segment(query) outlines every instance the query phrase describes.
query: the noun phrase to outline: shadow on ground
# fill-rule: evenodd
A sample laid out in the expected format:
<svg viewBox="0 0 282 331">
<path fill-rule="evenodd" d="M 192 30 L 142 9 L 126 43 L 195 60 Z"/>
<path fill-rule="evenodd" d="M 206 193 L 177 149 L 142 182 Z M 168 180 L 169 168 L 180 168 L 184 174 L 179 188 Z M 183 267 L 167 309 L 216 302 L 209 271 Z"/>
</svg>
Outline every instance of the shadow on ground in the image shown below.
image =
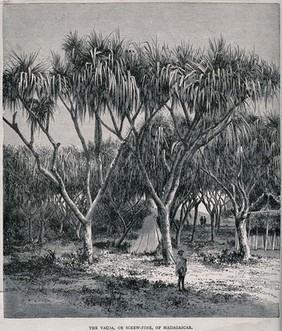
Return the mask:
<svg viewBox="0 0 282 331">
<path fill-rule="evenodd" d="M 4 266 L 4 317 L 9 318 L 91 317 L 270 317 L 278 317 L 278 305 L 274 303 L 263 303 L 246 294 L 240 294 L 240 290 L 236 295 L 223 292 L 216 292 L 209 289 L 208 284 L 205 288 L 197 290 L 188 283 L 186 292 L 179 292 L 175 284 L 158 281 L 151 281 L 145 278 L 115 276 L 109 276 L 96 273 L 86 267 L 72 268 L 51 261 L 46 266 L 40 259 L 41 267 L 37 264 L 33 266 L 24 262 L 11 263 Z M 36 265 L 36 272 L 31 272 Z"/>
</svg>

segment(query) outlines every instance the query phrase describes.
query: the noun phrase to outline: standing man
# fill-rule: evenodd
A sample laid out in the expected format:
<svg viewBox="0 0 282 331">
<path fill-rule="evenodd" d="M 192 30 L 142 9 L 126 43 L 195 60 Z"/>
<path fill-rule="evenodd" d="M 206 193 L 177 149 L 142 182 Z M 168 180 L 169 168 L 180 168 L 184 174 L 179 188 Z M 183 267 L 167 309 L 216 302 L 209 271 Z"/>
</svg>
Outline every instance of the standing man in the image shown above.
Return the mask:
<svg viewBox="0 0 282 331">
<path fill-rule="evenodd" d="M 187 270 L 187 259 L 183 257 L 184 250 L 179 250 L 177 255 L 176 266 L 176 274 L 178 277 L 178 285 L 179 291 L 183 291 L 187 290 L 184 288 L 184 281 Z"/>
</svg>

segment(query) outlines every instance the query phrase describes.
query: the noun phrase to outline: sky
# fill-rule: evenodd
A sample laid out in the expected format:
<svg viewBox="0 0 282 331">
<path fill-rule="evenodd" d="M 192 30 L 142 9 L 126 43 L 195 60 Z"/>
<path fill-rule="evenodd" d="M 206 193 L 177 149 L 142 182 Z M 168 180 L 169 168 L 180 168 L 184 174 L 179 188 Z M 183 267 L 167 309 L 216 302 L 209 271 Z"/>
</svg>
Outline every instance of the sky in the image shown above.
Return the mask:
<svg viewBox="0 0 282 331">
<path fill-rule="evenodd" d="M 69 32 L 77 30 L 81 36 L 88 34 L 93 30 L 107 35 L 117 28 L 120 29 L 121 36 L 130 41 L 144 41 L 157 38 L 160 45 L 164 42 L 172 46 L 179 43 L 183 40 L 197 46 L 207 46 L 209 39 L 218 38 L 221 34 L 230 43 L 255 52 L 263 59 L 279 64 L 280 16 L 279 4 L 221 3 L 151 3 L 73 3 L 57 4 L 53 3 L 45 4 L 3 4 L 3 49 L 4 63 L 8 61 L 11 51 L 16 51 L 17 53 L 39 51 L 39 59 L 47 59 L 50 55 L 50 50 L 60 52 L 63 39 Z M 53 131 L 56 139 L 63 144 L 78 144 L 78 140 L 75 136 L 72 128 L 72 124 L 61 109 L 56 116 L 56 121 Z M 4 129 L 4 143 L 15 144 L 19 143 L 17 136 L 5 124 Z M 84 128 L 87 138 L 91 139 L 93 134 L 93 126 L 89 123 L 85 123 Z M 20 127 L 24 127 L 24 120 L 20 118 L 19 123 Z M 44 144 L 44 139 L 40 136 L 38 142 Z M 6 109 L 4 114 L 8 116 Z"/>
</svg>

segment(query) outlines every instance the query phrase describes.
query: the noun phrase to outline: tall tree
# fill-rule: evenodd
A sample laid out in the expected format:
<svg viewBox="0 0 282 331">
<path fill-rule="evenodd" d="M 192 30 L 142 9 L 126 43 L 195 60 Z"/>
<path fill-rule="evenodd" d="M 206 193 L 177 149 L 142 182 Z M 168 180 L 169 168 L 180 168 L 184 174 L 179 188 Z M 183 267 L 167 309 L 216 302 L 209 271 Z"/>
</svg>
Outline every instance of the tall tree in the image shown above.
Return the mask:
<svg viewBox="0 0 282 331">
<path fill-rule="evenodd" d="M 163 241 L 163 258 L 169 263 L 173 261 L 173 255 L 170 234 L 170 221 L 169 216 L 172 202 L 180 183 L 181 172 L 186 160 L 192 158 L 194 154 L 226 128 L 232 119 L 235 109 L 244 106 L 249 99 L 266 98 L 274 91 L 278 89 L 279 81 L 279 72 L 275 67 L 267 64 L 254 55 L 248 55 L 239 49 L 226 45 L 223 39 L 210 43 L 210 49 L 206 52 L 195 50 L 184 43 L 174 49 L 170 49 L 166 46 L 160 47 L 155 43 L 147 43 L 126 48 L 118 37 L 103 38 L 94 33 L 86 40 L 74 34 L 67 38 L 64 47 L 66 51 L 66 60 L 62 61 L 58 56 L 54 56 L 54 62 L 50 77 L 38 66 L 34 64 L 35 56 L 24 59 L 16 57 L 14 63 L 4 71 L 4 100 L 6 105 L 21 105 L 25 111 L 35 118 L 39 128 L 47 137 L 53 149 L 52 161 L 49 170 L 43 167 L 34 147 L 33 138 L 29 140 L 24 138 L 15 121 L 3 120 L 16 131 L 35 156 L 40 171 L 58 187 L 66 202 L 83 225 L 85 249 L 89 262 L 92 258 L 91 229 L 91 221 L 96 207 L 106 189 L 112 170 L 102 179 L 100 175 L 100 188 L 95 197 L 90 196 L 88 185 L 89 171 L 85 176 L 85 193 L 88 197 L 89 205 L 87 213 L 83 215 L 71 199 L 65 187 L 62 177 L 56 169 L 56 163 L 59 144 L 51 136 L 49 130 L 49 121 L 39 117 L 35 110 L 43 107 L 44 100 L 52 97 L 61 101 L 70 114 L 87 159 L 87 150 L 78 120 L 84 120 L 86 113 L 95 118 L 96 155 L 95 160 L 97 172 L 101 174 L 99 156 L 99 141 L 103 126 L 116 135 L 123 142 L 110 170 L 114 169 L 123 146 L 127 144 L 135 155 L 139 169 L 144 179 L 148 193 L 157 205 Z M 144 140 L 154 118 L 160 111 L 168 112 L 172 120 L 178 141 L 172 158 L 165 159 L 167 171 L 164 183 L 163 190 L 159 192 L 150 173 L 144 151 Z M 107 112 L 111 120 L 111 126 L 103 120 L 102 112 Z M 124 134 L 124 124 L 130 129 Z M 128 145 L 128 136 L 131 141 Z"/>
<path fill-rule="evenodd" d="M 279 71 L 275 66 L 271 66 L 260 60 L 258 56 L 253 54 L 248 55 L 243 51 L 226 44 L 223 38 L 210 43 L 208 52 L 194 51 L 192 47 L 183 44 L 172 50 L 165 46 L 160 49 L 157 44 L 146 44 L 137 48 L 130 67 L 140 90 L 140 100 L 142 107 L 145 111 L 147 121 L 140 127 L 134 127 L 133 132 L 136 142 L 134 147 L 139 167 L 150 194 L 157 205 L 163 240 L 163 251 L 164 259 L 169 263 L 173 261 L 173 257 L 170 233 L 170 221 L 169 216 L 172 202 L 180 182 L 181 172 L 186 160 L 192 159 L 193 155 L 203 146 L 209 143 L 231 123 L 235 112 L 238 108 L 245 109 L 248 101 L 262 98 L 266 99 L 279 89 Z M 152 119 L 162 108 L 170 114 L 179 143 L 176 153 L 169 166 L 164 189 L 159 194 L 146 167 L 142 152 L 142 142 L 144 138 L 144 134 Z M 127 119 L 131 123 L 130 116 L 126 115 Z M 182 121 L 178 120 L 179 115 Z"/>
<path fill-rule="evenodd" d="M 92 228 L 91 224 L 94 212 L 105 191 L 113 170 L 121 153 L 122 144 L 107 173 L 102 176 L 101 159 L 100 161 L 102 111 L 111 110 L 111 116 L 115 110 L 118 114 L 121 109 L 137 117 L 138 93 L 134 78 L 127 72 L 123 70 L 123 61 L 121 57 L 123 53 L 122 43 L 118 35 L 103 38 L 94 33 L 87 39 L 79 38 L 77 34 L 72 34 L 67 37 L 63 47 L 66 53 L 65 60 L 61 60 L 58 56 L 54 54 L 52 68 L 49 73 L 41 64 L 36 64 L 36 54 L 19 56 L 13 53 L 11 61 L 5 68 L 3 84 L 4 96 L 4 106 L 15 111 L 11 121 L 6 116 L 3 121 L 16 132 L 35 157 L 39 171 L 55 185 L 69 207 L 82 225 L 84 232 L 83 239 L 86 258 L 90 264 L 93 256 L 92 237 Z M 71 197 L 71 193 L 67 190 L 64 179 L 64 172 L 58 168 L 58 159 L 60 144 L 53 137 L 49 129 L 50 125 L 49 120 L 52 116 L 56 99 L 60 101 L 69 114 L 82 145 L 86 162 L 86 167 L 84 183 L 84 190 L 88 205 L 85 214 L 80 210 Z M 96 168 L 98 175 L 99 189 L 95 196 L 90 193 L 91 162 L 89 151 L 80 126 L 88 112 L 91 118 L 95 118 L 95 154 Z M 34 132 L 37 128 L 47 137 L 52 149 L 52 156 L 47 164 L 43 164 L 34 142 Z M 18 110 L 25 112 L 33 121 L 29 123 L 30 139 L 24 136 L 16 121 L 16 115 Z M 114 116 L 110 117 L 121 137 L 124 121 L 121 115 L 119 123 Z"/>
<path fill-rule="evenodd" d="M 247 238 L 246 223 L 247 217 L 250 211 L 251 202 L 251 196 L 254 195 L 255 190 L 260 187 L 262 181 L 264 181 L 267 187 L 269 173 L 275 159 L 276 167 L 280 167 L 277 163 L 277 157 L 280 153 L 279 146 L 279 126 L 278 115 L 269 115 L 259 116 L 249 115 L 244 119 L 242 115 L 229 126 L 227 130 L 217 137 L 215 141 L 205 147 L 202 153 L 203 167 L 203 171 L 211 177 L 222 189 L 229 198 L 232 205 L 232 213 L 234 213 L 236 229 L 238 234 L 240 250 L 242 256 L 245 260 L 250 258 L 250 251 Z"/>
</svg>

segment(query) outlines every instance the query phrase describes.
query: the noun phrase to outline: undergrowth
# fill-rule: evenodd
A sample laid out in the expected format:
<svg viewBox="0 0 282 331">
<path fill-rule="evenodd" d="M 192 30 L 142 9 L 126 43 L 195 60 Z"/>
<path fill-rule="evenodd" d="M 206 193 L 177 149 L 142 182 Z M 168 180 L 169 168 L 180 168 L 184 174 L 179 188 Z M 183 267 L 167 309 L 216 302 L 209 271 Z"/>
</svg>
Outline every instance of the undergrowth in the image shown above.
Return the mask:
<svg viewBox="0 0 282 331">
<path fill-rule="evenodd" d="M 31 273 L 35 276 L 39 276 L 48 271 L 48 272 L 55 267 L 56 263 L 56 259 L 55 252 L 51 251 L 52 250 L 47 250 L 45 254 L 41 256 L 33 255 L 29 259 L 25 261 L 21 261 L 18 255 L 16 254 L 13 255 L 10 263 L 5 265 L 4 266 L 4 272 L 7 274 L 27 273 Z"/>
<path fill-rule="evenodd" d="M 242 263 L 246 263 L 247 262 L 245 261 L 244 261 L 240 252 L 232 251 L 227 250 L 229 249 L 225 249 L 218 253 L 205 253 L 203 252 L 199 253 L 200 258 L 202 259 L 204 263 L 214 264 L 221 265 L 226 265 L 230 266 Z M 257 259 L 248 259 L 247 263 L 251 263 L 252 264 L 257 263 Z M 262 257 L 258 257 L 258 259 L 260 258 Z"/>
</svg>

